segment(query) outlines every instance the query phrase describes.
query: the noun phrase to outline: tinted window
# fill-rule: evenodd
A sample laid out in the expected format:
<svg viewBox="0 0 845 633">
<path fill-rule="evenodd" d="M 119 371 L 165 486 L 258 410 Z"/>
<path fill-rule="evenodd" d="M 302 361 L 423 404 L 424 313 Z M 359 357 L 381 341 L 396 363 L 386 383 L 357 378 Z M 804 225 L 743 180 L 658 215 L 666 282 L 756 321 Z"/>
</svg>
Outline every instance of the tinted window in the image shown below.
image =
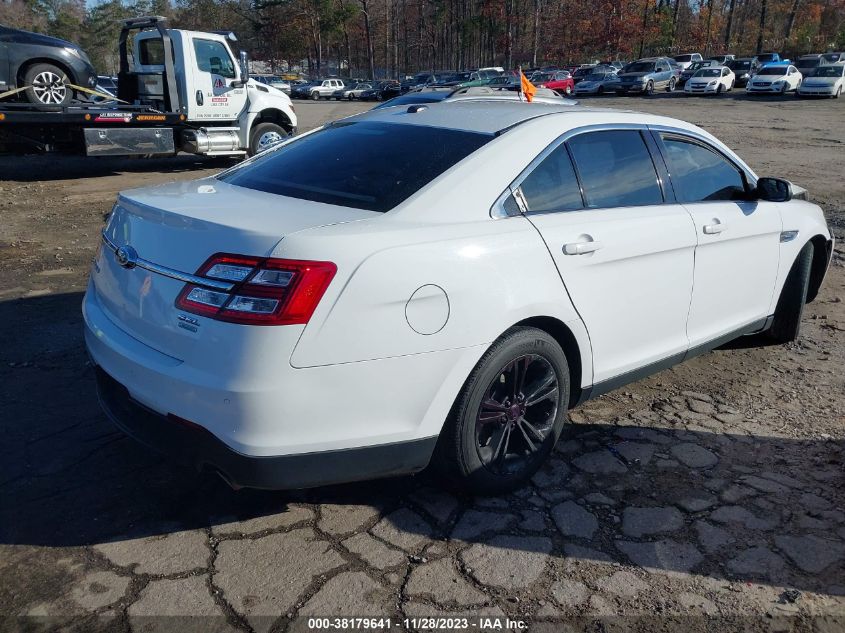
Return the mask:
<svg viewBox="0 0 845 633">
<path fill-rule="evenodd" d="M 742 199 L 745 193 L 743 179 L 738 169 L 721 155 L 696 143 L 683 140 L 673 137 L 663 137 L 668 166 L 677 199 L 681 202 L 694 202 L 718 200 L 731 200 Z"/>
<path fill-rule="evenodd" d="M 252 161 L 222 174 L 219 179 L 234 185 L 294 198 L 381 212 L 392 209 L 448 169 L 492 139 L 491 135 L 423 126 L 369 122 L 340 122 L 293 142 Z"/>
<path fill-rule="evenodd" d="M 631 130 L 593 132 L 579 135 L 568 141 L 580 177 L 587 206 L 594 208 L 659 204 L 664 202 L 650 154 L 639 132 Z"/>
<path fill-rule="evenodd" d="M 141 65 L 162 65 L 165 63 L 164 56 L 164 49 L 163 42 L 160 38 L 142 39 L 139 44 L 140 62 Z"/>
<path fill-rule="evenodd" d="M 543 160 L 523 181 L 520 186 L 521 190 L 529 211 L 536 212 L 561 211 L 579 209 L 583 207 L 581 196 L 576 176 L 568 153 L 564 145 L 560 145 Z"/>
<path fill-rule="evenodd" d="M 235 78 L 234 64 L 225 46 L 221 43 L 216 41 L 195 39 L 193 41 L 198 67 L 200 71 L 207 72 L 229 78 Z"/>
</svg>

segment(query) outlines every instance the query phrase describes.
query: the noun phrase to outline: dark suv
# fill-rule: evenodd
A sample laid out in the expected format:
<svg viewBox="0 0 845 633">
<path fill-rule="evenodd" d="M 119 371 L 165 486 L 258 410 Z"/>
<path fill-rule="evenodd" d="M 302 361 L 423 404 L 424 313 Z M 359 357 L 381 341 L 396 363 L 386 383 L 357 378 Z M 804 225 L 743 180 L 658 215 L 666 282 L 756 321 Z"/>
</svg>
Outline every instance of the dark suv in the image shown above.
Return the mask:
<svg viewBox="0 0 845 633">
<path fill-rule="evenodd" d="M 40 105 L 67 105 L 73 99 L 75 90 L 67 85 L 71 84 L 93 90 L 97 84 L 97 75 L 88 57 L 82 49 L 70 42 L 40 34 L 10 28 L 0 25 L 0 92 L 22 87 L 30 87 L 23 93 L 29 102 Z"/>
</svg>

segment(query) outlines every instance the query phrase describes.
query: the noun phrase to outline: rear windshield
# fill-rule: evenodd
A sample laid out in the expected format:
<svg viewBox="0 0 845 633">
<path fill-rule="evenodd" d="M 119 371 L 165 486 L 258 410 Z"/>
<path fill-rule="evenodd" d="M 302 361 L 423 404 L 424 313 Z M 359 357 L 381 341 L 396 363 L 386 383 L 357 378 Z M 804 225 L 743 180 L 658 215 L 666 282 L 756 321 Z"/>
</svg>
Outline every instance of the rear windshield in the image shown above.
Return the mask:
<svg viewBox="0 0 845 633">
<path fill-rule="evenodd" d="M 398 205 L 454 165 L 490 141 L 493 135 L 424 126 L 389 123 L 348 121 L 336 123 L 244 165 L 218 175 L 219 179 L 230 184 L 265 192 L 300 199 L 385 213 Z"/>
<path fill-rule="evenodd" d="M 674 60 L 678 62 L 687 62 L 692 60 L 692 55 L 687 54 L 685 55 L 679 55 L 674 57 Z"/>
<path fill-rule="evenodd" d="M 843 76 L 843 70 L 845 70 L 845 66 L 820 66 L 813 71 L 807 76 L 822 77 L 839 77 Z"/>
</svg>

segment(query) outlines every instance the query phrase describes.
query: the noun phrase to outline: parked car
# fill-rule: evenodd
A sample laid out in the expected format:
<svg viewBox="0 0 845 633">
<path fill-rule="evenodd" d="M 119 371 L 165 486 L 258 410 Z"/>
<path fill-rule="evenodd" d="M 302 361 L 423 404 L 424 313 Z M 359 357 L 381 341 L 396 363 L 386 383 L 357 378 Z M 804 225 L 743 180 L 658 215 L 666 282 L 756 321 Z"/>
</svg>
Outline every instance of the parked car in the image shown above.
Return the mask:
<svg viewBox="0 0 845 633">
<path fill-rule="evenodd" d="M 641 59 L 628 65 L 618 75 L 619 83 L 616 87 L 617 94 L 621 95 L 635 93 L 653 94 L 654 90 L 663 89 L 671 92 L 675 89 L 676 78 L 672 70 L 668 59 L 664 57 L 654 57 Z"/>
<path fill-rule="evenodd" d="M 572 74 L 572 78 L 576 86 L 581 81 L 587 76 L 593 72 L 595 65 L 584 65 L 576 69 Z"/>
<path fill-rule="evenodd" d="M 704 130 L 680 120 L 647 114 L 534 104 L 473 102 L 435 104 L 415 112 L 377 109 L 278 144 L 260 157 L 211 177 L 121 192 L 109 217 L 83 302 L 84 336 L 102 407 L 119 428 L 141 442 L 242 487 L 299 488 L 415 472 L 432 463 L 452 485 L 480 494 L 500 494 L 522 486 L 549 457 L 568 421 L 568 410 L 579 403 L 748 333 L 762 333 L 781 343 L 798 338 L 804 304 L 816 298 L 832 253 L 832 238 L 822 210 L 786 180 L 758 177 L 732 150 Z"/>
<path fill-rule="evenodd" d="M 733 89 L 735 82 L 735 76 L 733 72 L 730 68 L 723 66 L 714 66 L 710 67 L 703 67 L 696 71 L 694 75 L 687 81 L 684 88 L 685 94 L 722 94 Z"/>
<path fill-rule="evenodd" d="M 423 87 L 437 83 L 440 79 L 440 75 L 444 73 L 433 74 L 435 73 L 426 73 L 425 72 L 416 74 L 410 82 L 410 87 L 408 88 L 412 90 L 414 89 Z"/>
<path fill-rule="evenodd" d="M 520 79 L 518 75 L 510 73 L 507 73 L 491 79 L 487 86 L 494 88 L 504 88 L 512 90 L 517 90 L 520 85 Z"/>
<path fill-rule="evenodd" d="M 310 93 L 311 89 L 322 85 L 322 81 L 307 81 L 309 82 L 300 83 L 292 86 L 291 97 L 294 98 L 310 98 Z"/>
<path fill-rule="evenodd" d="M 722 54 L 718 55 L 715 55 L 708 58 L 710 60 L 716 61 L 720 65 L 727 65 L 728 62 L 736 58 L 734 54 Z"/>
<path fill-rule="evenodd" d="M 345 88 L 344 82 L 340 79 L 326 79 L 321 81 L 310 87 L 307 95 L 313 100 L 318 100 L 322 98 L 331 98 L 336 90 Z"/>
<path fill-rule="evenodd" d="M 560 94 L 568 96 L 574 92 L 575 86 L 574 78 L 568 71 L 561 70 L 553 72 L 547 74 L 536 82 L 532 82 L 538 87 L 551 89 Z"/>
<path fill-rule="evenodd" d="M 617 73 L 609 71 L 594 72 L 588 75 L 576 86 L 575 91 L 576 95 L 590 94 L 601 95 L 615 91 L 619 81 Z"/>
<path fill-rule="evenodd" d="M 764 65 L 746 85 L 746 92 L 750 94 L 759 93 L 779 93 L 784 94 L 790 91 L 797 90 L 802 81 L 802 76 L 795 66 L 785 63 L 777 63 Z"/>
<path fill-rule="evenodd" d="M 677 80 L 677 87 L 683 87 L 688 80 L 699 70 L 702 68 L 720 66 L 721 64 L 715 60 L 704 60 L 691 63 L 685 70 L 683 70 L 680 76 Z"/>
<path fill-rule="evenodd" d="M 390 80 L 380 82 L 374 85 L 370 89 L 362 91 L 358 98 L 364 101 L 385 101 L 401 95 L 401 87 L 399 82 Z"/>
<path fill-rule="evenodd" d="M 253 74 L 249 76 L 256 81 L 263 84 L 268 85 L 284 92 L 290 96 L 291 94 L 292 88 L 291 84 L 276 75 L 266 74 Z"/>
<path fill-rule="evenodd" d="M 364 92 L 373 89 L 373 83 L 357 83 L 352 86 L 348 86 L 335 91 L 332 96 L 335 99 L 341 99 L 352 100 L 359 99 Z"/>
<path fill-rule="evenodd" d="M 739 58 L 727 62 L 726 66 L 734 72 L 735 78 L 735 87 L 745 87 L 753 75 L 759 68 L 756 64 L 754 58 Z"/>
<path fill-rule="evenodd" d="M 699 53 L 686 53 L 677 55 L 672 58 L 680 67 L 682 72 L 690 65 L 695 62 L 703 61 L 703 56 Z"/>
<path fill-rule="evenodd" d="M 53 106 L 70 104 L 75 96 L 87 100 L 87 95 L 70 88 L 68 83 L 93 90 L 97 84 L 97 75 L 86 53 L 76 44 L 56 38 L 0 25 L 0 93 L 17 88 L 30 87 L 21 94 L 28 102 L 38 105 Z"/>
<path fill-rule="evenodd" d="M 811 54 L 809 55 L 801 55 L 796 61 L 794 65 L 802 75 L 806 75 L 806 74 L 820 65 L 825 63 L 825 60 L 821 54 Z"/>
<path fill-rule="evenodd" d="M 802 81 L 796 93 L 799 97 L 812 96 L 826 96 L 834 98 L 838 98 L 845 89 L 845 64 L 837 63 L 838 64 L 822 65 L 817 67 L 804 76 Z"/>
</svg>

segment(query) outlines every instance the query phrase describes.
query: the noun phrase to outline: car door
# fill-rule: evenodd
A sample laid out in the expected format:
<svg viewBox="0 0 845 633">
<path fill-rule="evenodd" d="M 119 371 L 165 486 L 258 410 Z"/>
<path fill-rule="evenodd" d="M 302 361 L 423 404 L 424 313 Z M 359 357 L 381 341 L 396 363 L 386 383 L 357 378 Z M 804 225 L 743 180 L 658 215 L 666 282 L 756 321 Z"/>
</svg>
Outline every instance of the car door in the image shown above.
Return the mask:
<svg viewBox="0 0 845 633">
<path fill-rule="evenodd" d="M 782 222 L 776 203 L 748 199 L 749 175 L 718 149 L 704 140 L 674 131 L 655 131 L 655 137 L 662 150 L 676 199 L 688 210 L 693 219 L 697 236 L 693 290 L 686 331 L 692 348 L 701 345 L 766 319 L 773 311 L 773 296 L 778 268 Z"/>
<path fill-rule="evenodd" d="M 518 183 L 514 194 L 528 218 L 540 232 L 556 264 L 567 291 L 589 333 L 593 352 L 594 384 L 608 381 L 653 363 L 682 356 L 687 351 L 686 323 L 692 289 L 694 261 L 695 231 L 688 212 L 664 199 L 662 180 L 658 175 L 648 145 L 654 143 L 639 129 L 628 126 L 622 129 L 606 129 L 568 133 L 541 156 Z"/>
<path fill-rule="evenodd" d="M 244 87 L 233 86 L 238 79 L 237 65 L 228 48 L 222 41 L 192 37 L 193 62 L 191 72 L 194 79 L 194 95 L 189 95 L 190 105 L 190 118 L 196 120 L 211 119 L 236 120 L 246 104 L 246 91 Z"/>
<path fill-rule="evenodd" d="M 666 61 L 659 61 L 656 63 L 655 88 L 663 88 L 667 86 L 673 74 L 671 67 Z"/>
<path fill-rule="evenodd" d="M 797 89 L 800 85 L 802 79 L 802 75 L 795 66 L 789 66 L 788 71 L 787 77 L 789 82 L 789 89 Z"/>
</svg>

